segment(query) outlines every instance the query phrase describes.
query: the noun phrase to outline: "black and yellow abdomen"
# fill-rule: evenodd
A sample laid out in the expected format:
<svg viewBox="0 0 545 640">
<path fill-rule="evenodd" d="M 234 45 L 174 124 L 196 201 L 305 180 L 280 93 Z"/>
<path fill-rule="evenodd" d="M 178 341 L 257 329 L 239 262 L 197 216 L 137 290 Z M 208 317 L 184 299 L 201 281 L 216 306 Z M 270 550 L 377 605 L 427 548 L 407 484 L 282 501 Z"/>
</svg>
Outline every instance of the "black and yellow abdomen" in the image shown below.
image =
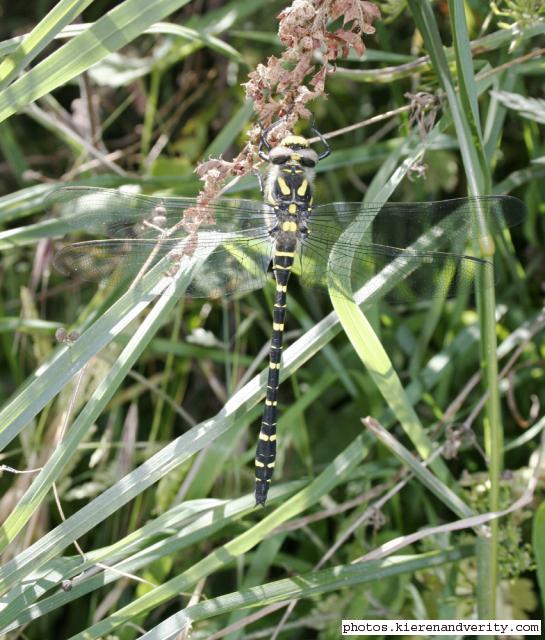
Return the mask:
<svg viewBox="0 0 545 640">
<path fill-rule="evenodd" d="M 286 310 L 287 285 L 294 258 L 295 246 L 291 245 L 283 246 L 278 242 L 273 258 L 273 269 L 276 283 L 276 287 L 273 310 L 273 327 L 270 347 L 268 372 L 265 404 L 256 452 L 255 465 L 255 495 L 256 503 L 264 507 L 275 464 L 276 452 L 277 407 L 283 336 L 285 326 Z"/>
</svg>

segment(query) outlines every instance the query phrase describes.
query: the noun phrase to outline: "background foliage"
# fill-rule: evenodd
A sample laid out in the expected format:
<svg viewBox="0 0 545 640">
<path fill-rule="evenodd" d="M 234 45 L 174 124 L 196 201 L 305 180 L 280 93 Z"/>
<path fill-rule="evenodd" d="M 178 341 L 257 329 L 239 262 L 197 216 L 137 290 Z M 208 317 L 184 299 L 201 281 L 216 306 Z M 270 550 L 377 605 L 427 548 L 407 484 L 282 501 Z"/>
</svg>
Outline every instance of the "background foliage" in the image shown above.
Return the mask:
<svg viewBox="0 0 545 640">
<path fill-rule="evenodd" d="M 287 3 L 266 1 L 66 1 L 0 5 L 0 288 L 0 410 L 2 547 L 0 628 L 12 638 L 171 638 L 193 624 L 192 638 L 337 638 L 341 618 L 541 618 L 544 610 L 545 528 L 542 488 L 531 483 L 539 474 L 543 412 L 544 145 L 543 58 L 545 14 L 538 0 L 435 2 L 389 0 L 377 3 L 383 15 L 362 59 L 352 52 L 326 81 L 327 98 L 309 103 L 320 131 L 334 136 L 332 155 L 320 164 L 315 200 L 434 200 L 485 192 L 516 195 L 525 202 L 529 215 L 498 244 L 496 300 L 479 300 L 478 311 L 467 300 L 442 302 L 412 311 L 380 305 L 363 318 L 341 304 L 292 284 L 289 298 L 288 348 L 284 357 L 278 463 L 267 511 L 253 509 L 253 454 L 265 379 L 255 375 L 266 366 L 273 287 L 229 302 L 179 301 L 188 276 L 182 273 L 169 287 L 163 273 L 150 273 L 138 293 L 68 281 L 51 269 L 51 258 L 68 228 L 47 203 L 47 194 L 60 183 L 115 187 L 129 185 L 151 195 L 196 195 L 200 188 L 194 165 L 210 156 L 232 158 L 246 142 L 253 112 L 240 86 L 257 64 L 280 52 L 276 16 Z M 491 537 L 463 520 L 516 505 L 520 506 L 491 525 Z M 414 444 L 415 429 L 421 441 L 441 448 L 444 458 L 424 467 Z M 230 193 L 260 198 L 255 178 L 246 175 Z M 420 91 L 440 99 L 424 110 L 410 109 Z M 391 433 L 365 427 L 360 420 L 369 414 Z M 383 372 L 398 372 L 399 386 L 384 386 Z M 381 547 L 421 531 L 407 546 Z M 59 328 L 76 329 L 80 337 L 59 334 Z M 489 349 L 479 356 L 479 334 Z M 372 550 L 380 553 L 353 565 Z M 294 599 L 291 610 L 277 603 Z"/>
</svg>

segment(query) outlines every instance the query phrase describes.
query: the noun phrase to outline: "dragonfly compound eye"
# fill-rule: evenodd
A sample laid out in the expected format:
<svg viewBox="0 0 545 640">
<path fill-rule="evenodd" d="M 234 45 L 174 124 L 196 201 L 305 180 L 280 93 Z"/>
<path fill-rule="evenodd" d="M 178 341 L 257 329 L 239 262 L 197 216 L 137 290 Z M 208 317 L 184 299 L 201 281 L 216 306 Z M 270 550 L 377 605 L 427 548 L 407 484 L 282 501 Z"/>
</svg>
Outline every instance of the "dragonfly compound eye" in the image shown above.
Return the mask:
<svg viewBox="0 0 545 640">
<path fill-rule="evenodd" d="M 316 161 L 312 158 L 303 156 L 300 158 L 300 162 L 303 166 L 307 167 L 312 168 L 316 166 Z"/>
<path fill-rule="evenodd" d="M 291 157 L 287 154 L 277 155 L 270 154 L 270 160 L 273 164 L 277 165 L 281 165 L 286 163 L 289 159 Z"/>
</svg>

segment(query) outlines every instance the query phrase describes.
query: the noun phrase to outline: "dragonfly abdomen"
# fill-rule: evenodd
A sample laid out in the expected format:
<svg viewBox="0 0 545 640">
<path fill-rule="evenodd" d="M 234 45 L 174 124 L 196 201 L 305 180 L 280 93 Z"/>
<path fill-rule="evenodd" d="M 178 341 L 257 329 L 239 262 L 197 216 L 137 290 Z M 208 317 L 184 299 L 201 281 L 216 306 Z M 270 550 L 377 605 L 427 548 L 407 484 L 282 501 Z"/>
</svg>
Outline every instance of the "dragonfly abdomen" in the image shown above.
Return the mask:
<svg viewBox="0 0 545 640">
<path fill-rule="evenodd" d="M 255 458 L 255 493 L 256 505 L 265 505 L 269 488 L 274 470 L 276 455 L 276 443 L 277 409 L 279 382 L 279 376 L 286 311 L 287 284 L 295 256 L 293 243 L 285 244 L 278 242 L 273 257 L 273 267 L 276 283 L 276 289 L 273 310 L 273 328 L 270 347 L 269 364 L 265 404 Z"/>
</svg>

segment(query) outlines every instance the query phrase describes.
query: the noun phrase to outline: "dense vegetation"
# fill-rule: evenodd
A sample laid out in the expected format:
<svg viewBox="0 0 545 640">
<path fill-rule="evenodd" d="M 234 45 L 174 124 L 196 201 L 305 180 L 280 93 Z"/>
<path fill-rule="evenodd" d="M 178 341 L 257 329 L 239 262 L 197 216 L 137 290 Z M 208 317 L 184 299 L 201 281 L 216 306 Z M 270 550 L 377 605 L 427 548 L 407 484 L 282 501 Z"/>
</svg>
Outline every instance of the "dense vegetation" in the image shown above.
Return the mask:
<svg viewBox="0 0 545 640">
<path fill-rule="evenodd" d="M 541 0 L 447 1 L 311 1 L 314 7 L 332 6 L 331 20 L 299 74 L 308 96 L 295 107 L 297 60 L 286 58 L 286 31 L 278 39 L 278 15 L 290 3 L 267 0 L 46 1 L 0 6 L 0 408 L 2 552 L 0 629 L 10 638 L 175 638 L 239 638 L 338 638 L 341 619 L 542 618 L 545 607 L 545 509 L 543 499 L 544 358 L 545 104 L 543 99 L 545 12 Z M 274 284 L 244 296 L 217 301 L 183 299 L 184 275 L 165 286 L 165 273 L 146 274 L 140 290 L 68 280 L 52 268 L 52 258 L 71 230 L 47 197 L 60 184 L 127 189 L 160 196 L 197 196 L 203 186 L 194 168 L 208 158 L 225 159 L 200 169 L 210 188 L 210 170 L 219 169 L 232 197 L 261 198 L 253 169 L 258 115 L 266 124 L 288 110 L 307 135 L 306 108 L 333 148 L 317 170 L 316 201 L 428 201 L 472 195 L 507 194 L 521 198 L 528 211 L 522 224 L 497 234 L 495 244 L 496 290 L 478 277 L 474 294 L 406 307 L 382 303 L 362 312 L 353 301 L 307 290 L 293 278 L 288 296 L 287 347 L 283 360 L 277 467 L 266 510 L 253 508 L 253 459 L 265 382 Z M 266 86 L 271 68 L 291 74 Z M 365 8 L 367 22 L 357 23 L 353 7 Z"/>
</svg>

